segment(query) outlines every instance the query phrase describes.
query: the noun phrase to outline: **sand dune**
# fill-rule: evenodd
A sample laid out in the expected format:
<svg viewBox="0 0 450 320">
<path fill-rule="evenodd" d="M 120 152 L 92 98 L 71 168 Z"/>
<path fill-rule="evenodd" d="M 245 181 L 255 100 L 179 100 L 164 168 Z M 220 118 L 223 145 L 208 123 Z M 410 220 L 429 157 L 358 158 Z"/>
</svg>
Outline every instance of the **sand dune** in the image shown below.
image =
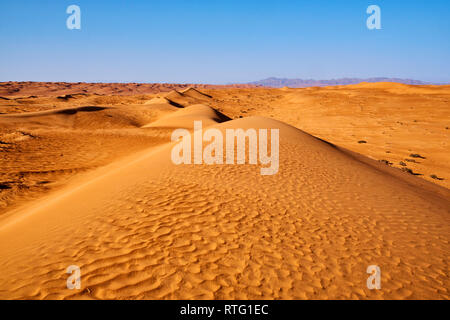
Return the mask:
<svg viewBox="0 0 450 320">
<path fill-rule="evenodd" d="M 163 97 L 155 97 L 145 102 L 144 104 L 149 105 L 166 105 L 175 107 L 180 108 L 184 107 L 183 106 L 167 98 Z"/>
<path fill-rule="evenodd" d="M 223 85 L 193 84 L 150 83 L 88 83 L 80 82 L 76 83 L 58 82 L 0 82 L 0 96 L 9 97 L 46 96 L 58 96 L 88 93 L 102 95 L 124 95 L 151 94 L 174 90 L 186 90 L 190 88 L 199 88 L 203 89 L 210 88 L 249 88 L 256 87 L 255 85 L 247 84 Z"/>
<path fill-rule="evenodd" d="M 183 95 L 184 96 L 188 96 L 197 99 L 207 99 L 212 98 L 211 96 L 199 91 L 196 89 L 192 87 L 186 89 L 181 91 L 181 92 Z"/>
<path fill-rule="evenodd" d="M 203 102 L 209 102 L 211 97 L 208 95 L 202 93 L 193 88 L 189 88 L 180 92 L 175 90 L 169 92 L 161 95 L 170 101 L 184 107 L 194 104 L 197 104 Z"/>
<path fill-rule="evenodd" d="M 60 187 L 73 177 L 81 173 L 115 161 L 126 155 L 167 141 L 170 136 L 170 130 L 161 128 L 142 131 L 140 127 L 176 110 L 176 107 L 166 104 L 149 106 L 141 105 L 134 105 L 107 107 L 101 106 L 60 108 L 34 112 L 16 113 L 0 115 L 0 164 L 2 169 L 0 173 L 0 217 L 24 202 L 41 197 L 50 191 Z"/>
<path fill-rule="evenodd" d="M 219 128 L 280 128 L 280 173 L 266 178 L 252 165 L 174 166 L 170 160 L 170 145 L 150 150 L 91 174 L 87 179 L 18 212 L 3 223 L 0 230 L 1 276 L 0 296 L 4 298 L 178 298 L 182 299 L 205 298 L 449 298 L 448 267 L 449 201 L 437 195 L 423 196 L 422 188 L 414 187 L 415 177 L 408 176 L 409 184 L 389 174 L 390 168 L 379 169 L 376 162 L 369 165 L 350 156 L 344 151 L 285 124 L 265 118 L 253 117 L 215 125 Z M 77 293 L 65 288 L 65 268 L 72 263 L 81 266 L 84 291 Z M 366 267 L 372 264 L 380 265 L 383 271 L 383 290 L 373 292 L 365 288 Z"/>
<path fill-rule="evenodd" d="M 449 114 L 450 86 L 418 86 L 390 83 L 370 83 L 357 85 L 324 87 L 314 87 L 302 89 L 245 89 L 205 90 L 214 97 L 214 102 L 219 110 L 234 119 L 254 115 L 260 115 L 283 121 L 325 140 L 386 163 L 403 170 L 410 170 L 425 180 L 450 188 L 450 171 L 449 152 L 450 131 Z M 411 157 L 411 154 L 419 154 L 427 159 Z"/>
<path fill-rule="evenodd" d="M 348 88 L 268 89 L 232 89 L 203 92 L 191 89 L 138 97 L 129 97 L 99 100 L 90 106 L 68 105 L 95 101 L 91 94 L 74 98 L 32 98 L 21 106 L 35 112 L 0 115 L 0 147 L 4 156 L 0 199 L 6 203 L 0 222 L 0 298 L 9 299 L 293 299 L 450 299 L 449 278 L 450 190 L 380 162 L 364 144 L 354 145 L 348 142 L 364 138 L 377 147 L 376 121 L 389 127 L 405 102 L 423 94 L 428 102 L 446 98 L 432 88 L 433 94 L 421 93 L 422 88 L 400 88 L 408 93 L 389 93 L 391 114 L 386 113 L 381 100 L 392 88 Z M 223 131 L 231 128 L 280 129 L 280 161 L 278 174 L 269 176 L 260 175 L 259 165 L 174 165 L 171 160 L 170 134 L 175 127 L 192 129 L 193 120 L 201 120 L 205 126 Z M 82 290 L 66 289 L 66 269 L 70 264 L 81 267 Z M 381 290 L 369 290 L 366 286 L 368 265 L 379 265 L 382 273 Z M 428 158 L 419 160 L 439 159 L 439 140 L 423 137 L 432 148 L 416 147 Z M 426 114 L 416 98 L 415 113 L 430 122 L 427 129 L 440 122 Z M 365 106 L 364 95 L 378 96 L 378 105 Z M 43 190 L 49 180 L 59 181 L 60 186 Z M 355 101 L 370 111 L 355 113 Z M 395 154 L 404 152 L 393 144 L 389 149 Z M 309 128 L 320 139 L 295 127 Z M 10 109 L 18 102 L 5 101 Z M 27 189 L 36 195 L 26 199 Z M 403 141 L 394 135 L 392 139 L 399 144 Z M 346 149 L 335 144 L 343 141 Z M 17 179 L 28 188 L 15 184 Z M 180 107 L 170 104 L 173 98 Z M 369 138 L 359 136 L 363 131 Z"/>
<path fill-rule="evenodd" d="M 143 126 L 141 128 L 158 127 L 181 128 L 187 128 L 192 129 L 195 121 L 202 121 L 204 127 L 228 120 L 230 120 L 229 118 L 219 112 L 218 112 L 210 107 L 200 104 L 196 104 L 176 111 L 158 119 L 158 120 Z"/>
</svg>

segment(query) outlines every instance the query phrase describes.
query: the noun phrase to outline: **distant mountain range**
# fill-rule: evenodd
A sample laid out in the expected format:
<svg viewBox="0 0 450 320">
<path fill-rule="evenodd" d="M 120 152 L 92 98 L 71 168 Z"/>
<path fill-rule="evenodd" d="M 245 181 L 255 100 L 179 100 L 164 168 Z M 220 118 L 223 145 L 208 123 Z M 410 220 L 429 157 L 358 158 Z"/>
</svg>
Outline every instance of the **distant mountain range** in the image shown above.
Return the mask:
<svg viewBox="0 0 450 320">
<path fill-rule="evenodd" d="M 279 88 L 284 87 L 300 88 L 304 87 L 321 86 L 346 85 L 353 84 L 357 84 L 363 82 L 393 82 L 407 84 L 412 85 L 416 85 L 439 84 L 437 83 L 432 83 L 409 79 L 379 77 L 362 79 L 363 78 L 346 78 L 326 80 L 302 79 L 292 79 L 271 77 L 266 79 L 247 83 L 250 85 Z"/>
</svg>

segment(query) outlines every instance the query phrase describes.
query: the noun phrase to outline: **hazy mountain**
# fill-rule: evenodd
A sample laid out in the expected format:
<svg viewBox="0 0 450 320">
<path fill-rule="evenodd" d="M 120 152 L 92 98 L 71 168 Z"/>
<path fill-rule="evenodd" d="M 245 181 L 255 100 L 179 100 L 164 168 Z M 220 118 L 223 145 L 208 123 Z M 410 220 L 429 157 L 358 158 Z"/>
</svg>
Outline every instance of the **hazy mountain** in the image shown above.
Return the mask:
<svg viewBox="0 0 450 320">
<path fill-rule="evenodd" d="M 393 82 L 414 85 L 418 85 L 433 84 L 417 80 L 396 78 L 390 78 L 380 77 L 361 79 L 363 78 L 346 78 L 326 80 L 302 79 L 292 79 L 271 77 L 266 79 L 247 83 L 253 85 L 263 86 L 270 87 L 293 87 L 298 88 L 302 87 L 323 86 L 340 85 L 357 84 L 363 82 Z"/>
</svg>

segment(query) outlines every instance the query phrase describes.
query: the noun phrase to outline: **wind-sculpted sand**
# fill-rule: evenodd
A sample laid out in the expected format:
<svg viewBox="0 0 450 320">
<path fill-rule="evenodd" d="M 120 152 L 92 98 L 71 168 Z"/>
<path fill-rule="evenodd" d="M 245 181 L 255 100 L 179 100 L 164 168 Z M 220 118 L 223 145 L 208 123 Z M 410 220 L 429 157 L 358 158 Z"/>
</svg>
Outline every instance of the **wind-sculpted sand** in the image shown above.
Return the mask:
<svg viewBox="0 0 450 320">
<path fill-rule="evenodd" d="M 33 114 L 0 115 L 6 160 L 10 182 L 4 183 L 8 201 L 0 220 L 0 298 L 13 299 L 385 299 L 450 299 L 449 284 L 450 191 L 444 187 L 339 146 L 332 141 L 321 140 L 291 125 L 265 116 L 252 115 L 239 118 L 235 102 L 227 103 L 237 88 L 203 93 L 192 90 L 137 99 L 133 104 L 102 105 L 103 109 L 66 109 L 63 105 Z M 176 128 L 192 129 L 194 119 L 203 121 L 205 127 L 220 129 L 280 129 L 278 174 L 264 176 L 260 174 L 260 165 L 174 165 L 171 160 L 171 131 Z M 59 182 L 58 186 L 21 193 L 15 182 L 27 164 L 47 168 L 47 178 Z M 66 289 L 66 269 L 70 264 L 81 267 L 81 290 Z M 369 290 L 366 285 L 368 265 L 378 265 L 381 270 L 381 290 Z M 280 88 L 274 93 L 267 89 L 256 89 L 253 103 L 267 94 L 277 101 L 288 98 Z M 68 174 L 48 173 L 51 168 L 69 168 L 70 163 L 74 171 Z M 42 148 L 36 158 L 20 151 Z M 37 180 L 32 174 L 22 173 L 23 183 Z M 267 113 L 270 100 L 267 95 L 260 114 Z M 58 149 L 64 153 L 71 153 L 69 158 L 54 156 Z M 247 95 L 250 89 L 242 89 L 241 98 Z M 432 160 L 435 154 L 428 152 L 425 157 Z M 434 148 L 440 148 L 443 142 L 437 141 Z M 281 113 L 276 106 L 270 112 Z M 321 131 L 321 121 L 315 130 Z"/>
</svg>

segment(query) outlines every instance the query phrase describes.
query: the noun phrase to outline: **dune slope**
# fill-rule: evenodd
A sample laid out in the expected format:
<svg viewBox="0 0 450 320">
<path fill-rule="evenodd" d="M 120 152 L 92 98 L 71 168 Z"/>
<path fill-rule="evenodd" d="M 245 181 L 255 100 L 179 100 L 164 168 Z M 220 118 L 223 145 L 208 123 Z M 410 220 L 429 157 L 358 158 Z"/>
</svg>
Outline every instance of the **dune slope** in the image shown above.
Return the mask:
<svg viewBox="0 0 450 320">
<path fill-rule="evenodd" d="M 258 165 L 173 165 L 170 159 L 171 144 L 146 150 L 91 173 L 76 183 L 20 210 L 4 221 L 0 227 L 0 298 L 13 298 L 186 299 L 271 299 L 350 298 L 354 299 L 403 298 L 450 298 L 449 267 L 450 204 L 448 190 L 434 186 L 413 176 L 402 173 L 402 178 L 397 177 L 398 170 L 368 159 L 360 160 L 355 155 L 281 122 L 261 117 L 250 117 L 212 125 L 216 129 L 237 128 L 280 128 L 280 169 L 275 176 L 261 176 Z M 66 290 L 66 269 L 70 264 L 81 267 L 82 291 Z M 382 290 L 368 290 L 366 268 L 370 265 L 379 265 L 382 273 Z M 189 128 L 190 119 L 183 124 Z"/>
</svg>

